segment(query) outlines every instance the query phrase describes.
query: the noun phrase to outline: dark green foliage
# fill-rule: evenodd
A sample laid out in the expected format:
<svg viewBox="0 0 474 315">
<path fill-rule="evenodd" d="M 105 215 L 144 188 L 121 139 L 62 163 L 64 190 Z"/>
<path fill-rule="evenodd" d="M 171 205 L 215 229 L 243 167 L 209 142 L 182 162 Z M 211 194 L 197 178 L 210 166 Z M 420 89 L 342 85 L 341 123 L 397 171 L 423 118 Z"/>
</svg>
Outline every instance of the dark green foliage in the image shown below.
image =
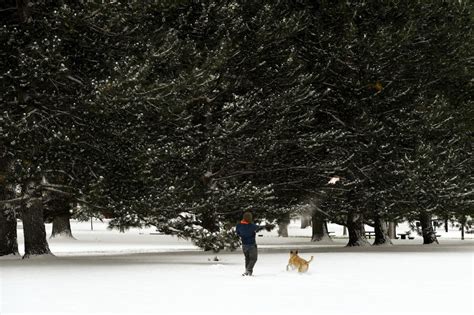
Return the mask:
<svg viewBox="0 0 474 315">
<path fill-rule="evenodd" d="M 61 5 L 33 1 L 27 12 L 12 10 L 0 11 L 6 22 L 0 26 L 0 85 L 4 91 L 0 96 L 1 155 L 12 164 L 4 178 L 11 185 L 34 183 L 52 199 L 61 194 L 80 204 L 80 217 L 112 215 L 111 226 L 123 230 L 132 226 L 153 225 L 164 232 L 191 239 L 204 249 L 235 248 L 237 243 L 231 228 L 248 209 L 262 220 L 279 220 L 310 205 L 334 222 L 346 224 L 347 216 L 363 216 L 368 224 L 376 218 L 393 220 L 417 218 L 422 210 L 443 217 L 472 215 L 472 9 L 468 1 L 362 1 L 230 2 L 116 2 L 105 5 L 91 2 L 63 1 Z M 334 185 L 327 183 L 334 175 L 342 179 Z"/>
</svg>

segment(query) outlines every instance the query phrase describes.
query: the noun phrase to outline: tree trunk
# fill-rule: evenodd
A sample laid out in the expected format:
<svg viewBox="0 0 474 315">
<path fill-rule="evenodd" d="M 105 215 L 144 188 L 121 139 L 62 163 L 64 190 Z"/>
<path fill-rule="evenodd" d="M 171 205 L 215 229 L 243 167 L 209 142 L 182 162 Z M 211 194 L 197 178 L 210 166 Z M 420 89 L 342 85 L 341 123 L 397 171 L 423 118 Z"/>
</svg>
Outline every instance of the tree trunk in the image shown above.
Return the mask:
<svg viewBox="0 0 474 315">
<path fill-rule="evenodd" d="M 283 237 L 287 237 L 289 236 L 288 231 L 288 226 L 289 224 L 285 222 L 280 222 L 278 225 L 278 231 L 277 229 L 278 236 Z"/>
<path fill-rule="evenodd" d="M 370 244 L 367 240 L 365 236 L 365 230 L 364 226 L 363 215 L 354 211 L 350 211 L 348 215 L 347 222 L 347 226 L 349 234 L 349 241 L 346 247 L 359 246 L 370 246 Z"/>
<path fill-rule="evenodd" d="M 465 215 L 462 215 L 459 221 L 461 225 L 461 240 L 464 240 L 465 238 L 465 228 L 467 221 L 467 219 Z"/>
<path fill-rule="evenodd" d="M 17 8 L 17 10 L 20 22 L 23 23 L 28 22 L 30 16 L 29 1 L 30 0 L 16 0 Z"/>
<path fill-rule="evenodd" d="M 0 206 L 0 256 L 9 255 L 18 255 L 17 230 L 17 223 L 15 213 L 13 209 L 6 206 Z"/>
<path fill-rule="evenodd" d="M 374 219 L 375 240 L 373 245 L 392 245 L 392 242 L 390 237 L 389 234 L 387 222 L 382 218 L 380 216 L 376 215 Z"/>
<path fill-rule="evenodd" d="M 423 244 L 430 244 L 435 243 L 439 244 L 438 240 L 437 239 L 436 234 L 433 229 L 431 219 L 431 215 L 428 213 L 424 211 L 423 210 L 420 214 L 420 222 L 422 229 L 423 240 Z"/>
<path fill-rule="evenodd" d="M 288 227 L 290 222 L 290 218 L 289 215 L 290 214 L 284 216 L 284 217 L 277 221 L 278 225 L 278 231 L 277 229 L 278 236 L 283 237 L 288 237 Z"/>
<path fill-rule="evenodd" d="M 217 232 L 219 229 L 216 218 L 210 213 L 212 212 L 204 212 L 202 216 L 202 222 L 201 220 L 202 227 L 206 229 L 210 232 Z"/>
<path fill-rule="evenodd" d="M 0 256 L 9 255 L 18 255 L 17 230 L 17 223 L 14 209 L 12 205 L 4 204 L 6 205 L 0 205 Z M 7 176 L 9 165 L 9 160 L 3 157 L 0 161 L 0 200 L 7 200 L 13 197 L 13 193 L 7 186 Z"/>
<path fill-rule="evenodd" d="M 447 219 L 446 218 L 444 224 L 445 222 L 445 232 L 448 233 L 448 228 L 449 220 Z"/>
<path fill-rule="evenodd" d="M 312 217 L 312 236 L 311 240 L 312 242 L 323 241 L 332 241 L 332 240 L 329 235 L 326 222 L 325 221 L 319 214 L 320 213 L 314 213 Z"/>
<path fill-rule="evenodd" d="M 53 221 L 51 238 L 60 237 L 65 237 L 74 239 L 74 238 L 72 234 L 70 222 L 70 214 L 61 214 L 63 215 L 58 215 L 53 218 Z"/>
<path fill-rule="evenodd" d="M 41 197 L 37 197 L 29 200 L 25 207 L 22 210 L 22 217 L 24 233 L 25 251 L 23 258 L 28 258 L 33 255 L 50 255 L 51 253 L 46 238 L 46 234 L 43 216 L 43 205 Z"/>
<path fill-rule="evenodd" d="M 391 240 L 392 239 L 396 239 L 396 223 L 394 221 L 390 221 L 389 224 L 388 230 L 388 234 Z"/>
<path fill-rule="evenodd" d="M 66 237 L 73 238 L 70 223 L 71 211 L 71 199 L 67 197 L 63 196 L 59 196 L 49 202 L 47 208 L 45 209 L 45 213 L 48 218 L 52 218 L 52 231 L 51 238 L 61 236 Z"/>
<path fill-rule="evenodd" d="M 305 229 L 306 227 L 311 226 L 311 217 L 310 217 L 306 215 L 302 215 L 301 218 L 301 229 Z"/>
<path fill-rule="evenodd" d="M 347 234 L 347 228 L 344 224 L 343 229 L 343 236 L 346 236 Z"/>
</svg>

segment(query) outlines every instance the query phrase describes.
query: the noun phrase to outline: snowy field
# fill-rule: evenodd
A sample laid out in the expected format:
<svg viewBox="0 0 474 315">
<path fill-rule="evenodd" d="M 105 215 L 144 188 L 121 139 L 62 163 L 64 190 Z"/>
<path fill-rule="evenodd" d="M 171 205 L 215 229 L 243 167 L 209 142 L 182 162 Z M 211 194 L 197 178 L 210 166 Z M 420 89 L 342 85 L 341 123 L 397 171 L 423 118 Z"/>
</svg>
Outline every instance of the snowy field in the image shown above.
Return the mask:
<svg viewBox="0 0 474 315">
<path fill-rule="evenodd" d="M 72 228 L 76 240 L 50 239 L 50 246 L 56 257 L 25 259 L 0 257 L 0 314 L 223 314 L 430 314 L 473 314 L 474 239 L 459 241 L 459 231 L 441 232 L 440 245 L 422 246 L 421 239 L 409 240 L 395 240 L 395 246 L 378 248 L 345 248 L 346 239 L 341 238 L 339 227 L 330 225 L 329 229 L 338 237 L 332 244 L 316 245 L 309 242 L 308 237 L 311 233 L 310 229 L 299 230 L 297 221 L 290 225 L 290 238 L 278 238 L 273 233 L 265 233 L 257 239 L 260 250 L 254 278 L 242 277 L 243 257 L 241 251 L 217 253 L 218 261 L 214 261 L 215 254 L 200 251 L 188 242 L 167 236 L 153 234 L 153 229 L 131 230 L 123 234 L 105 229 L 105 225 L 96 221 L 92 232 L 89 223 L 74 223 Z M 286 271 L 288 250 L 298 248 L 303 259 L 314 256 L 309 272 L 303 275 Z M 20 248 L 22 246 L 21 225 L 19 231 Z"/>
</svg>

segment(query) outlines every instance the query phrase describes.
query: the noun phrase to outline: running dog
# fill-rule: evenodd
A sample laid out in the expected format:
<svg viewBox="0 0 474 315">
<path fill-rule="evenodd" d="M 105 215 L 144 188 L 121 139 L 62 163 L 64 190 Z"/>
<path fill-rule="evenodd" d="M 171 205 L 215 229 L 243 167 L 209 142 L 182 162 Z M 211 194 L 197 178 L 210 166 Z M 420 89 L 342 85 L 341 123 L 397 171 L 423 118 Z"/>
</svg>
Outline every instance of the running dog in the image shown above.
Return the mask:
<svg viewBox="0 0 474 315">
<path fill-rule="evenodd" d="M 296 250 L 294 251 L 290 251 L 290 256 L 288 264 L 286 268 L 287 272 L 288 271 L 290 266 L 291 266 L 293 270 L 297 268 L 298 272 L 303 273 L 307 271 L 309 267 L 309 263 L 313 260 L 313 256 L 311 256 L 310 260 L 307 261 L 298 256 L 298 251 Z"/>
</svg>

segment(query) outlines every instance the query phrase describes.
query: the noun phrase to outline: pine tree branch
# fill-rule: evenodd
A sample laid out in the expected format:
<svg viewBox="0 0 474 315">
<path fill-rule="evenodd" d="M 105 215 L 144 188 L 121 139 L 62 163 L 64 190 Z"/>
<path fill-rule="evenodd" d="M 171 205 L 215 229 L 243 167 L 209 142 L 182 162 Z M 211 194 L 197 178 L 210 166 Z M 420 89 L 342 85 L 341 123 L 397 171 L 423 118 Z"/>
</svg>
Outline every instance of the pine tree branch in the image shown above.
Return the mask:
<svg viewBox="0 0 474 315">
<path fill-rule="evenodd" d="M 85 204 L 93 208 L 100 209 L 108 209 L 105 207 L 103 207 L 91 204 L 90 202 L 83 200 L 84 199 L 75 198 L 75 201 L 79 203 Z"/>
<path fill-rule="evenodd" d="M 10 7 L 8 8 L 0 9 L 0 12 L 11 11 L 13 11 L 17 9 L 16 7 Z"/>
<path fill-rule="evenodd" d="M 51 184 L 50 183 L 46 184 L 41 184 L 41 187 L 48 188 L 60 188 L 75 189 L 74 187 L 66 185 L 55 184 Z"/>
<path fill-rule="evenodd" d="M 0 200 L 0 205 L 9 204 L 17 204 L 29 199 L 32 196 L 26 195 L 23 196 L 18 198 L 17 198 L 5 200 Z"/>
<path fill-rule="evenodd" d="M 73 196 L 74 195 L 73 193 L 65 192 L 61 190 L 57 189 L 51 187 L 43 186 L 44 190 L 56 193 L 63 195 L 69 196 Z"/>
</svg>

